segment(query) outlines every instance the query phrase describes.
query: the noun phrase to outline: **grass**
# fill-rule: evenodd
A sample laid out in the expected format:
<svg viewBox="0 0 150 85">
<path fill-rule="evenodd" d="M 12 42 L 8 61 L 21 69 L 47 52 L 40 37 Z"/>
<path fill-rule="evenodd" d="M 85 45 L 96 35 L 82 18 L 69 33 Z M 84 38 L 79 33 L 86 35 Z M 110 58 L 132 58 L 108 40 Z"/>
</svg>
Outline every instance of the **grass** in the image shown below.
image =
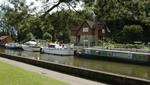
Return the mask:
<svg viewBox="0 0 150 85">
<path fill-rule="evenodd" d="M 61 81 L 46 77 L 42 75 L 36 73 L 30 72 L 14 66 L 12 66 L 8 64 L 1 62 L 0 63 L 0 85 L 66 85 L 66 83 L 62 82 Z"/>
</svg>

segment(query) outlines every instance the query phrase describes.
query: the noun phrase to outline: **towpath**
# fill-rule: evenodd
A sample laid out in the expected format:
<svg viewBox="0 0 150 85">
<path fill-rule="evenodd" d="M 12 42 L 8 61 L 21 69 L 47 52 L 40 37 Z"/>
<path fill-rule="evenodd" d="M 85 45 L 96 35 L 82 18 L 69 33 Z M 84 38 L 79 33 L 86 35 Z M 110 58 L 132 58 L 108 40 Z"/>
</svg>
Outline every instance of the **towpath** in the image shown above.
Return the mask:
<svg viewBox="0 0 150 85">
<path fill-rule="evenodd" d="M 69 75 L 61 73 L 46 69 L 31 65 L 16 61 L 0 57 L 0 61 L 7 63 L 12 65 L 23 69 L 29 71 L 38 73 L 42 75 L 56 79 L 64 82 L 69 83 L 69 85 L 106 85 L 106 84 L 98 82 L 85 79 L 77 77 L 76 77 Z"/>
</svg>

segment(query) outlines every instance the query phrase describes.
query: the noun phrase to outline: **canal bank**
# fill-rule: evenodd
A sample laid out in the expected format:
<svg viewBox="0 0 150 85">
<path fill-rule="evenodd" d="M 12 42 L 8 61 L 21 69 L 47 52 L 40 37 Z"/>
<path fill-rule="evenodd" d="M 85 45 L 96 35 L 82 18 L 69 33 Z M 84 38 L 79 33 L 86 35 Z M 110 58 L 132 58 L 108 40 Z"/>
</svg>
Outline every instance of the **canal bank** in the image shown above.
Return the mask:
<svg viewBox="0 0 150 85">
<path fill-rule="evenodd" d="M 64 85 L 107 85 L 103 83 L 102 83 L 89 80 L 77 77 L 72 76 L 65 74 L 50 70 L 42 68 L 35 66 L 20 62 L 4 58 L 0 57 L 0 61 L 11 65 L 15 67 L 17 67 L 30 72 L 36 73 L 49 78 L 49 77 L 63 82 L 68 83 Z M 56 85 L 51 83 L 50 83 L 47 85 L 51 84 L 52 85 Z M 61 85 L 63 84 L 58 84 Z M 21 83 L 23 83 L 22 81 Z"/>
<path fill-rule="evenodd" d="M 60 64 L 67 65 L 80 68 L 84 68 L 98 71 L 102 71 L 112 73 L 124 75 L 134 77 L 145 79 L 146 79 L 150 80 L 150 68 L 149 66 L 145 66 L 130 64 L 121 63 L 108 61 L 101 60 L 97 60 L 82 58 L 71 56 L 60 56 L 45 54 L 41 54 L 38 52 L 19 51 L 13 50 L 4 49 L 0 49 L 0 52 L 10 55 L 15 56 L 19 56 L 25 58 L 29 58 L 34 59 L 41 60 L 49 62 L 52 62 Z"/>
<path fill-rule="evenodd" d="M 50 85 L 48 84 L 55 85 L 68 85 L 67 83 L 60 80 L 58 80 L 54 78 L 45 76 L 46 75 L 39 74 L 39 73 L 27 70 L 26 70 L 23 68 L 17 67 L 17 64 L 16 66 L 17 63 L 18 65 L 20 65 L 20 61 L 19 63 L 14 62 L 16 63 L 14 66 L 14 64 L 12 64 L 13 62 L 13 60 L 5 59 L 7 58 L 1 58 L 0 56 L 0 68 L 1 66 L 0 71 L 0 85 Z M 23 65 L 22 67 L 24 67 Z"/>
<path fill-rule="evenodd" d="M 150 80 L 143 79 L 139 78 L 131 77 L 128 76 L 115 74 L 101 71 L 97 71 L 88 69 L 75 67 L 66 65 L 59 64 L 57 63 L 47 62 L 45 61 L 26 58 L 21 57 L 17 56 L 13 56 L 2 53 L 0 53 L 0 56 L 6 58 L 14 60 L 19 61 L 33 65 L 41 67 L 52 70 L 64 73 L 71 75 L 72 75 L 84 78 L 93 80 L 101 82 L 110 83 L 108 84 L 112 84 L 123 85 L 121 84 L 128 85 L 148 85 L 150 84 Z"/>
</svg>

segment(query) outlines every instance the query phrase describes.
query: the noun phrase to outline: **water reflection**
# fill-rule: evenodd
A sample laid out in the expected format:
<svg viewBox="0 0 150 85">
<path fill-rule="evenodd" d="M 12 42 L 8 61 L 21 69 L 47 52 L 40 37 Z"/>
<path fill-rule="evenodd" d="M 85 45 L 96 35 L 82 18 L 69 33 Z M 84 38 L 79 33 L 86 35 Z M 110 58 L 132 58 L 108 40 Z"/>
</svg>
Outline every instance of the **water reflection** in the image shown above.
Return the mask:
<svg viewBox="0 0 150 85">
<path fill-rule="evenodd" d="M 22 51 L 8 50 L 4 49 L 0 49 L 0 53 L 1 52 L 11 55 L 19 56 L 29 58 L 40 60 L 43 60 L 49 62 L 53 62 L 61 64 L 69 65 L 78 67 L 82 68 L 86 68 L 96 70 L 110 72 L 120 74 L 131 76 L 143 78 L 148 79 L 150 79 L 150 67 L 146 66 L 142 66 L 129 64 L 118 63 L 106 61 L 96 60 L 94 60 L 79 58 L 71 56 L 58 56 L 46 54 L 41 54 L 38 52 L 32 52 Z"/>
</svg>

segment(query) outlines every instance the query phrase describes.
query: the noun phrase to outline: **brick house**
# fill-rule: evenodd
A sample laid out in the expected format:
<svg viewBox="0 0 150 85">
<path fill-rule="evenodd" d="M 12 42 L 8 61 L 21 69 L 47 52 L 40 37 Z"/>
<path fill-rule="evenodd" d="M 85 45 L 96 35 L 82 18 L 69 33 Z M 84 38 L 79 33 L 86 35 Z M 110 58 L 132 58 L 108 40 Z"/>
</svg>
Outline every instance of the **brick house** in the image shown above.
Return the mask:
<svg viewBox="0 0 150 85">
<path fill-rule="evenodd" d="M 92 46 L 97 44 L 96 43 L 100 40 L 103 39 L 103 38 L 108 31 L 109 33 L 109 30 L 107 26 L 102 22 L 95 22 L 95 23 L 91 21 L 86 21 L 81 24 L 82 25 L 74 26 L 71 30 L 71 42 L 75 43 L 77 45 L 81 45 L 90 46 L 88 45 Z"/>
<path fill-rule="evenodd" d="M 10 43 L 14 41 L 13 40 L 10 36 L 1 36 L 0 39 L 0 46 L 4 46 L 6 43 Z"/>
</svg>

